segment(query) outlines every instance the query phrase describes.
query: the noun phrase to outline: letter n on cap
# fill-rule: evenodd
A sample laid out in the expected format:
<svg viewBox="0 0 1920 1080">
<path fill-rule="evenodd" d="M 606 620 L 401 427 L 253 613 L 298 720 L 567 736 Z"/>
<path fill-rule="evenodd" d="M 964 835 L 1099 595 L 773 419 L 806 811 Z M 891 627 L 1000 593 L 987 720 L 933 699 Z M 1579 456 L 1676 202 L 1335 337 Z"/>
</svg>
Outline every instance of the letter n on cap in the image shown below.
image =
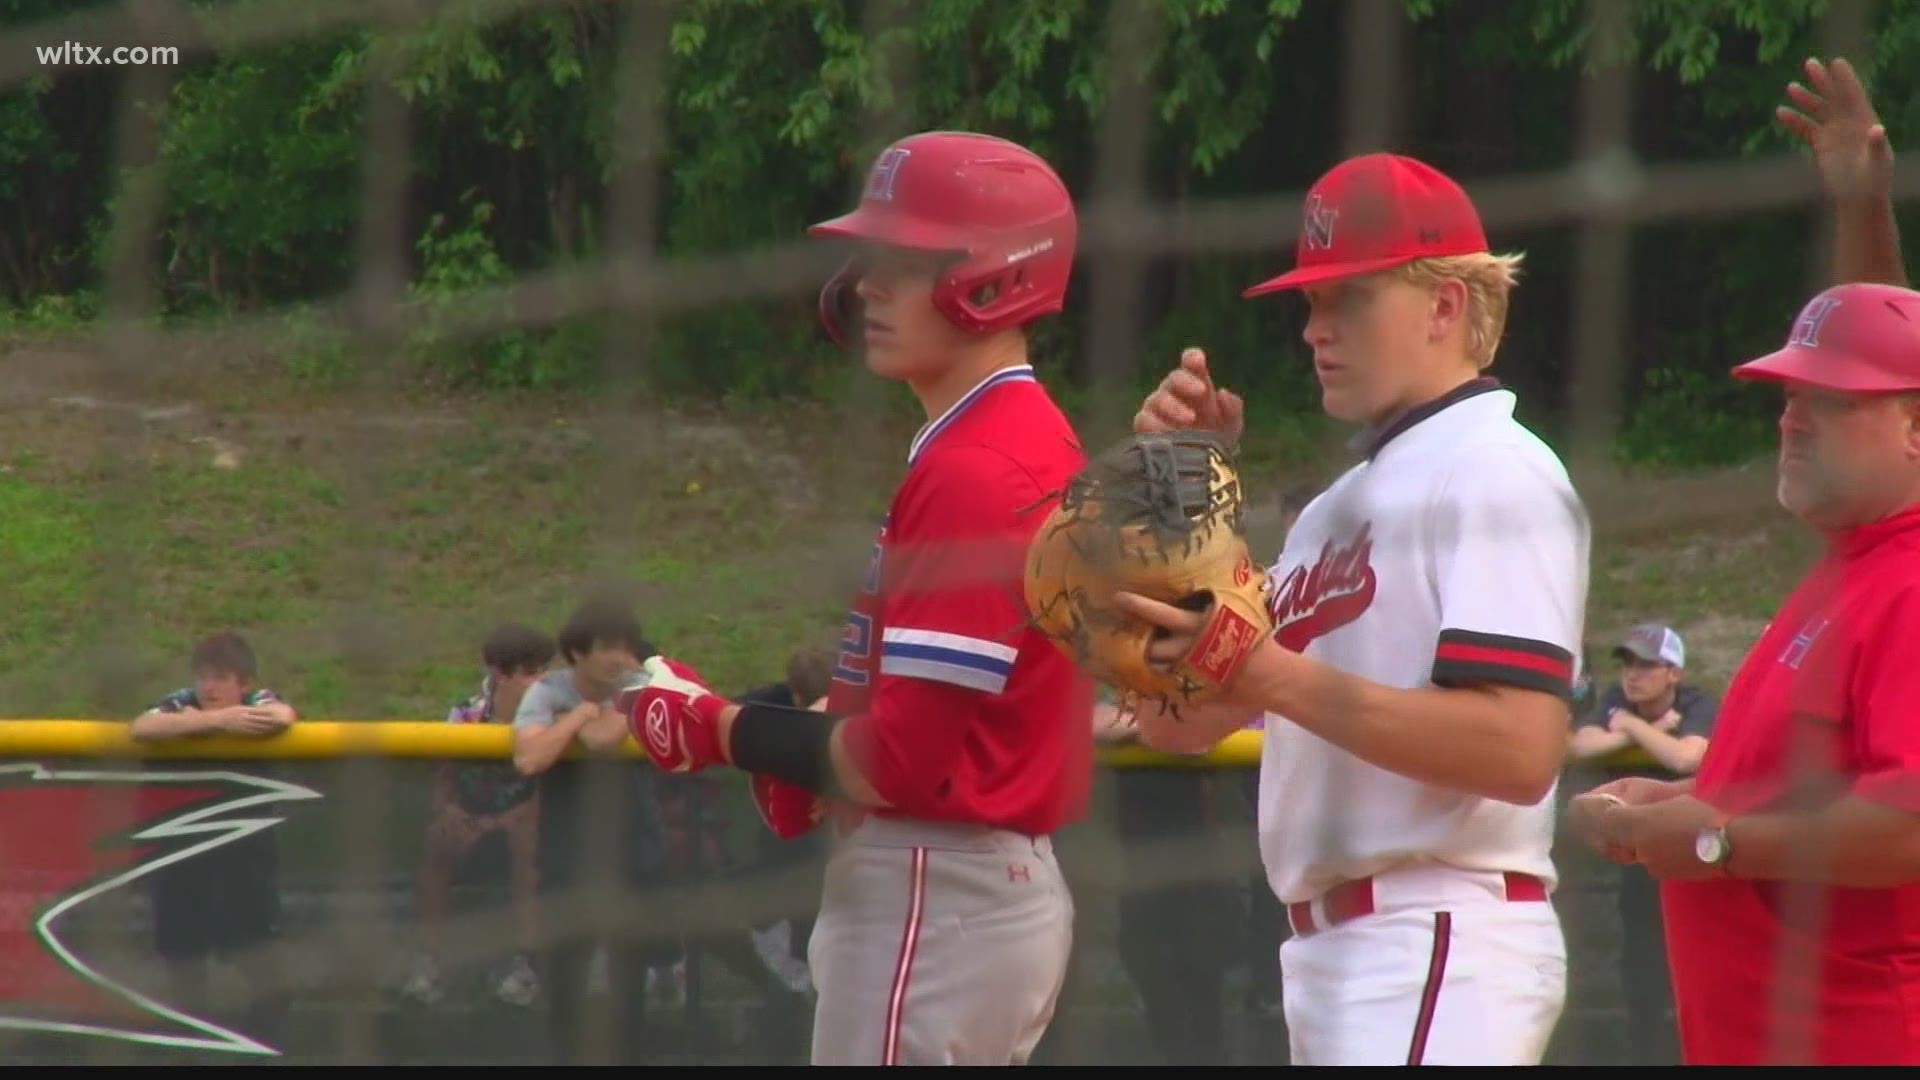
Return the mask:
<svg viewBox="0 0 1920 1080">
<path fill-rule="evenodd" d="M 1338 211 L 1326 206 L 1321 195 L 1313 194 L 1307 200 L 1304 213 L 1303 228 L 1308 249 L 1331 249 Z"/>
</svg>

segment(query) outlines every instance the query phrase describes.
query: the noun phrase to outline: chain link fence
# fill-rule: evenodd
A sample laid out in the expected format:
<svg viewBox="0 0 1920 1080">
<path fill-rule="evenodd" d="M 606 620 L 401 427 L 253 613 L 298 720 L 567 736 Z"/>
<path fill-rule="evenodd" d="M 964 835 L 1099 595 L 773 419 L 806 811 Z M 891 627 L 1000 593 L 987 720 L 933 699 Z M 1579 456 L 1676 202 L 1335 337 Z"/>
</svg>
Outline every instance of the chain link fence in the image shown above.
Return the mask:
<svg viewBox="0 0 1920 1080">
<path fill-rule="evenodd" d="M 436 716 L 413 723 L 307 716 L 286 752 L 193 758 L 190 750 L 129 752 L 119 722 L 15 721 L 0 760 L 0 1038 L 14 1063 L 290 1063 L 805 1062 L 811 1015 L 804 942 L 818 900 L 823 838 L 781 845 L 763 833 L 737 779 L 654 777 L 640 758 L 575 764 L 574 796 L 491 815 L 447 808 L 459 784 L 496 794 L 514 784 L 505 730 L 437 733 Z M 1261 875 L 1251 816 L 1258 738 L 1249 736 L 1198 762 L 1109 750 L 1087 817 L 1058 838 L 1080 911 L 1072 979 L 1039 1056 L 1045 1063 L 1285 1063 L 1288 1048 L 1274 953 L 1288 929 Z M 1606 467 L 1606 449 L 1621 423 L 1631 233 L 1654 224 L 1819 204 L 1819 177 L 1801 156 L 1649 163 L 1635 155 L 1632 104 L 1637 71 L 1609 54 L 1632 15 L 1626 3 L 1588 4 L 1590 73 L 1578 83 L 1576 155 L 1557 169 L 1469 182 L 1491 237 L 1556 225 L 1578 230 L 1573 321 L 1560 330 L 1578 408 L 1567 455 L 1596 521 L 1631 509 L 1644 527 L 1681 529 L 1766 511 L 1771 490 L 1704 483 L 1687 498 L 1648 507 Z M 602 363 L 614 396 L 643 392 L 647 341 L 667 314 L 735 301 L 810 295 L 834 268 L 833 255 L 805 241 L 681 258 L 660 255 L 661 96 L 648 92 L 662 65 L 671 5 L 644 3 L 627 10 L 616 86 L 619 147 L 601 259 L 475 290 L 430 314 L 439 335 L 475 338 L 601 312 L 613 321 Z M 1159 202 L 1147 182 L 1150 93 L 1134 73 L 1162 26 L 1158 4 L 1116 4 L 1106 46 L 1107 96 L 1082 213 L 1078 304 L 1095 388 L 1077 420 L 1092 443 L 1125 427 L 1143 374 L 1167 361 L 1148 352 L 1139 297 L 1155 260 L 1291 252 L 1304 192 Z M 156 313 L 153 267 L 166 177 L 154 167 L 173 64 L 126 68 L 114 152 L 133 168 L 113 207 L 101 322 L 84 331 L 101 391 L 136 401 L 163 380 L 179 342 Z M 312 315 L 347 334 L 369 377 L 352 391 L 372 416 L 406 412 L 396 353 L 429 315 L 405 301 L 410 270 L 404 215 L 412 132 L 402 93 L 376 77 L 368 81 L 353 282 Z M 184 65 L 358 24 L 402 27 L 441 10 L 427 3 L 237 4 L 213 35 L 176 5 L 129 0 L 0 31 L 0 82 L 62 77 L 34 48 L 65 41 L 166 43 Z M 87 431 L 101 514 L 88 612 L 100 643 L 89 679 L 101 717 L 124 713 L 155 503 L 146 427 L 110 417 Z M 1569 1001 L 1548 1060 L 1599 1065 L 1633 1060 L 1618 969 L 1617 871 L 1563 842 L 1560 908 L 1573 949 Z M 378 679 L 410 641 L 391 591 L 399 574 L 369 525 L 347 526 L 350 542 L 327 554 L 319 635 L 340 645 L 351 681 Z M 1403 62 L 1407 24 L 1401 0 L 1351 0 L 1343 6 L 1347 85 L 1338 89 L 1345 146 L 1356 153 L 1394 141 L 1415 91 Z M 405 493 L 391 469 L 402 429 L 369 420 L 328 449 L 352 464 L 331 513 L 350 523 L 379 522 Z M 607 411 L 587 431 L 602 507 L 656 495 L 642 463 L 675 451 L 667 433 Z M 1824 55 L 1850 55 L 1865 40 L 1870 5 L 1831 3 L 1822 29 Z M 847 441 L 817 450 L 822 471 L 874 449 L 857 420 L 880 393 L 868 387 L 845 399 Z M 1822 285 L 1827 224 L 1785 270 Z M 232 339 L 273 341 L 276 320 L 240 316 Z M 469 4 L 475 19 L 505 19 L 543 0 Z M 1278 552 L 1282 524 L 1262 518 L 1253 536 L 1257 558 Z M 540 853 L 567 844 L 566 873 L 541 872 Z M 334 720 L 390 732 L 374 743 L 335 730 Z M 1575 769 L 1559 785 L 1560 801 L 1596 779 Z M 849 522 L 850 560 L 865 555 L 864 521 Z M 621 519 L 608 512 L 601 544 L 619 546 Z M 1920 192 L 1910 172 L 1896 177 L 1897 200 Z M 899 12 L 873 3 L 868 34 Z"/>
</svg>

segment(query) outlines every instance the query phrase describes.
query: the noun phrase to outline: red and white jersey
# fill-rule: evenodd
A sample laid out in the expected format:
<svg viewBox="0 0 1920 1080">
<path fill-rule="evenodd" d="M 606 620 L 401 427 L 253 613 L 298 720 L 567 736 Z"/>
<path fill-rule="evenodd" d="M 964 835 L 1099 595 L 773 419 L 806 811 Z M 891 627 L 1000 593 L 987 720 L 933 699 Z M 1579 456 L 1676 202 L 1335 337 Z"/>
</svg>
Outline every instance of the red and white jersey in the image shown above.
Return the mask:
<svg viewBox="0 0 1920 1080">
<path fill-rule="evenodd" d="M 915 437 L 908 468 L 876 541 L 867 579 L 848 616 L 828 702 L 829 712 L 850 717 L 843 736 L 861 772 L 897 814 L 923 819 L 979 823 L 1041 836 L 1080 815 L 1090 785 L 1093 685 L 1054 644 L 1030 624 L 1023 589 L 1026 547 L 1085 460 L 1070 424 L 1026 364 L 993 373 Z"/>
<path fill-rule="evenodd" d="M 1506 683 L 1571 697 L 1585 615 L 1590 537 L 1588 516 L 1556 454 L 1514 418 L 1515 394 L 1483 377 L 1409 413 L 1372 437 L 1367 455 L 1303 510 L 1270 574 L 1277 640 L 1289 648 L 1381 685 L 1409 689 L 1472 682 Z M 1374 766 L 1272 713 L 1265 722 L 1258 815 L 1261 850 L 1272 888 L 1283 903 L 1307 900 L 1342 882 L 1408 862 L 1439 862 L 1468 869 L 1527 873 L 1553 884 L 1554 796 L 1526 808 L 1432 786 Z"/>
</svg>

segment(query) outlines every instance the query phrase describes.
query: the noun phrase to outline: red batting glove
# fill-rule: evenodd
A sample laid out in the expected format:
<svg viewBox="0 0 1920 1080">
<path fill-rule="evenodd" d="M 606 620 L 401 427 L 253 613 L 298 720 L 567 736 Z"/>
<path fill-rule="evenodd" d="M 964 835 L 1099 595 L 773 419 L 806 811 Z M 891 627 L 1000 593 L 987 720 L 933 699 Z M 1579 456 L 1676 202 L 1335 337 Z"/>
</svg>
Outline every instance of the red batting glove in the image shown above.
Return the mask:
<svg viewBox="0 0 1920 1080">
<path fill-rule="evenodd" d="M 802 835 L 816 827 L 824 813 L 824 806 L 817 795 L 793 784 L 767 775 L 753 774 L 750 787 L 752 798 L 765 824 L 784 841 Z"/>
<path fill-rule="evenodd" d="M 616 696 L 616 705 L 626 716 L 629 731 L 659 769 L 669 772 L 693 773 L 725 761 L 719 743 L 718 720 L 729 703 L 706 687 L 696 671 L 684 664 L 656 656 L 645 661 L 645 685 L 624 689 Z"/>
</svg>

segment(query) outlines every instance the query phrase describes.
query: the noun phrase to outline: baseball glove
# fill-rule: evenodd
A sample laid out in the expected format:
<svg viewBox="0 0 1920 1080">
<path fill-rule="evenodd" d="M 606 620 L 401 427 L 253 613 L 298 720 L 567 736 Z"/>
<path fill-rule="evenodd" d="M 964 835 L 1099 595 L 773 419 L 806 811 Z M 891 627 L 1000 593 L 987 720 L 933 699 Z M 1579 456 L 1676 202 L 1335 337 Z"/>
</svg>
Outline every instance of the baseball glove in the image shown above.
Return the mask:
<svg viewBox="0 0 1920 1080">
<path fill-rule="evenodd" d="M 1024 595 L 1033 623 L 1091 676 L 1129 695 L 1171 705 L 1198 704 L 1218 695 L 1262 638 L 1272 632 L 1267 576 L 1250 558 L 1244 532 L 1241 489 L 1230 453 L 1218 438 L 1204 431 L 1133 435 L 1089 463 L 1071 483 L 1028 547 Z M 1126 591 L 1209 615 L 1188 653 L 1163 667 L 1148 660 L 1148 646 L 1164 631 L 1112 607 L 1114 592 Z"/>
</svg>

